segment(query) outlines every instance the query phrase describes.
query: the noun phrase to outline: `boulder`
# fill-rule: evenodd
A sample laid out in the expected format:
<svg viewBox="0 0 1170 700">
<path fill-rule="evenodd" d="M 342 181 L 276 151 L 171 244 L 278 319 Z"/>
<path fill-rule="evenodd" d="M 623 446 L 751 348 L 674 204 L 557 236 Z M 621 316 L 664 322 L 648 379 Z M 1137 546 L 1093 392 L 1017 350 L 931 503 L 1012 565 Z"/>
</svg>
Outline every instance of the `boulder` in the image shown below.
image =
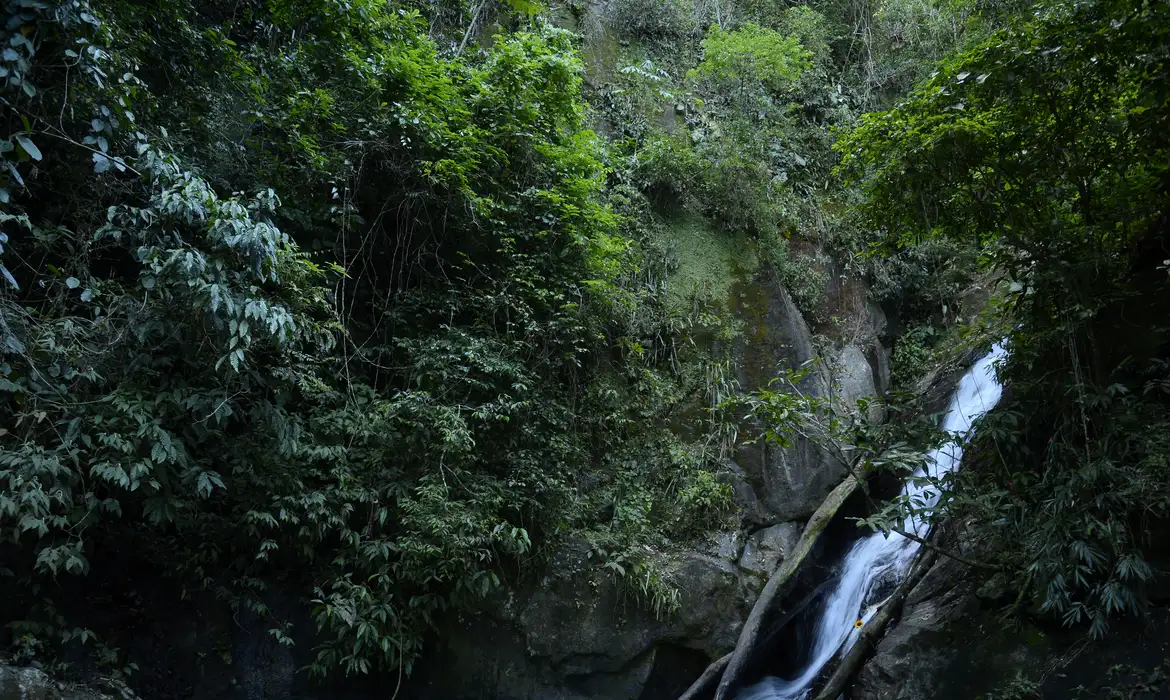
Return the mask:
<svg viewBox="0 0 1170 700">
<path fill-rule="evenodd" d="M 843 409 L 847 411 L 857 411 L 857 401 L 864 399 L 875 399 L 878 395 L 873 368 L 863 348 L 858 345 L 846 345 L 837 353 L 834 364 L 833 381 L 835 393 Z M 870 421 L 879 422 L 883 419 L 883 408 L 876 402 L 872 402 L 869 406 L 867 417 Z"/>
<path fill-rule="evenodd" d="M 732 350 L 742 390 L 750 391 L 765 387 L 785 370 L 798 368 L 814 357 L 812 338 L 808 325 L 787 291 L 772 272 L 760 272 L 748 283 L 734 285 L 732 291 L 733 309 L 742 326 L 742 333 Z M 780 449 L 759 441 L 741 446 L 736 455 L 736 462 L 742 466 L 772 521 L 800 520 L 812 514 L 823 499 L 845 475 L 845 468 L 811 441 L 799 436 L 790 448 Z M 825 367 L 818 365 L 812 367 L 800 384 L 800 389 L 814 396 L 825 396 L 829 385 Z M 750 439 L 760 435 L 761 426 L 745 420 L 740 429 L 740 436 Z"/>
<path fill-rule="evenodd" d="M 741 568 L 765 581 L 783 559 L 789 555 L 799 539 L 801 532 L 801 524 L 794 522 L 788 522 L 769 527 L 752 534 L 748 539 L 739 562 Z"/>
<path fill-rule="evenodd" d="M 741 509 L 742 521 L 749 525 L 762 525 L 771 521 L 765 504 L 761 503 L 749 479 L 749 475 L 736 463 L 732 460 L 726 460 L 727 471 L 722 474 L 721 478 L 732 487 L 733 503 Z"/>
<path fill-rule="evenodd" d="M 652 602 L 588 559 L 582 542 L 569 542 L 556 554 L 548 575 L 527 590 L 498 599 L 477 614 L 449 620 L 439 636 L 443 647 L 430 654 L 409 685 L 409 698 L 538 698 L 544 700 L 627 700 L 640 697 L 651 676 L 671 677 L 672 669 L 663 666 L 684 663 L 697 667 L 686 672 L 697 675 L 707 661 L 731 650 L 753 599 L 741 583 L 738 567 L 726 557 L 688 551 L 674 557 L 666 574 L 679 597 L 676 611 L 655 616 Z M 735 552 L 738 546 L 734 536 L 718 538 L 713 548 L 721 555 Z"/>
<path fill-rule="evenodd" d="M 732 308 L 743 330 L 732 349 L 740 385 L 745 392 L 763 388 L 786 370 L 799 368 L 817 356 L 810 327 L 785 288 L 772 273 L 763 270 L 748 282 L 732 286 Z M 880 307 L 864 299 L 865 286 L 858 280 L 830 274 L 840 287 L 831 297 L 839 302 L 831 308 L 847 317 L 827 336 L 837 349 L 811 367 L 798 388 L 811 396 L 828 397 L 831 386 L 834 397 L 845 409 L 855 407 L 857 400 L 879 397 L 889 387 L 889 353 L 880 341 L 888 323 Z M 745 521 L 755 523 L 802 520 L 810 516 L 833 488 L 846 476 L 846 467 L 809 439 L 797 436 L 790 447 L 782 449 L 758 441 L 741 446 L 734 457 L 758 499 L 758 512 L 745 504 Z M 749 439 L 759 436 L 763 427 L 744 420 L 740 427 L 740 436 Z M 869 418 L 878 422 L 883 418 L 881 407 L 872 403 Z"/>
<path fill-rule="evenodd" d="M 935 671 L 934 664 L 945 665 L 951 661 L 952 655 L 942 642 L 948 638 L 947 624 L 958 619 L 970 602 L 964 591 L 955 589 L 964 574 L 961 565 L 943 556 L 908 596 L 900 621 L 882 638 L 872 658 L 864 665 L 857 678 L 851 697 L 861 700 L 932 700 L 939 697 L 941 676 Z"/>
</svg>

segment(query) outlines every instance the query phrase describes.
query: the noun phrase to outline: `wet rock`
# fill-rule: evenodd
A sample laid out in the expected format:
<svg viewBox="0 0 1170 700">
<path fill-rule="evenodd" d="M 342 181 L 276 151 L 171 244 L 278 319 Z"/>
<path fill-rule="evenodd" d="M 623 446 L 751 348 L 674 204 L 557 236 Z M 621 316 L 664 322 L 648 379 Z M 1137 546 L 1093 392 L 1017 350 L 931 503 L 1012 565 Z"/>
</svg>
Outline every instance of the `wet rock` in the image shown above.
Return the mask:
<svg viewBox="0 0 1170 700">
<path fill-rule="evenodd" d="M 901 620 L 880 641 L 872 659 L 865 664 L 859 674 L 851 697 L 861 700 L 932 700 L 939 697 L 941 679 L 932 666 L 937 663 L 944 666 L 951 657 L 945 649 L 933 649 L 948 637 L 945 628 L 947 623 L 959 617 L 966 602 L 963 595 L 955 591 L 955 582 L 963 573 L 952 560 L 941 559 L 908 596 Z"/>
<path fill-rule="evenodd" d="M 1164 695 L 1116 695 L 1117 686 L 1114 669 L 1124 667 L 1139 670 L 1143 683 L 1170 658 L 1170 608 L 1151 608 L 1145 617 L 1118 620 L 1110 637 L 1093 643 L 1083 630 L 1067 629 L 1056 620 L 1035 619 L 1019 627 L 1004 622 L 1000 615 L 1004 605 L 982 599 L 979 591 L 988 587 L 990 578 L 942 556 L 909 596 L 899 622 L 889 630 L 858 674 L 849 697 L 855 700 L 973 700 L 980 697 L 1022 697 L 1007 692 L 1019 676 L 1035 684 L 1041 698 L 1160 697 Z"/>
<path fill-rule="evenodd" d="M 24 667 L 8 665 L 0 665 L 0 700 L 139 700 L 138 696 L 121 682 L 104 680 L 91 686 L 87 685 L 59 683 L 37 667 L 32 666 Z"/>
</svg>

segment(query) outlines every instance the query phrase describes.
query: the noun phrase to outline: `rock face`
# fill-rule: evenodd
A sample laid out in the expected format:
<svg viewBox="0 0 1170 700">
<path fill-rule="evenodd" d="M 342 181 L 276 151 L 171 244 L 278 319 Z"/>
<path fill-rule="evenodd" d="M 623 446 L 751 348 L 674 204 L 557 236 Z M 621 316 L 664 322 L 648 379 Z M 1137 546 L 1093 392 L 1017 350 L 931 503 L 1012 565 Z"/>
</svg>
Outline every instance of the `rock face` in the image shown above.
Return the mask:
<svg viewBox="0 0 1170 700">
<path fill-rule="evenodd" d="M 765 582 L 781 561 L 791 553 L 801 535 L 801 527 L 794 522 L 779 524 L 756 532 L 748 539 L 739 562 L 740 567 L 746 571 L 757 576 Z"/>
<path fill-rule="evenodd" d="M 816 355 L 812 332 L 790 295 L 770 272 L 761 272 L 748 283 L 733 287 L 733 308 L 744 329 L 733 350 L 738 368 L 741 388 L 748 391 L 764 387 L 784 370 L 799 368 Z M 810 440 L 798 436 L 791 447 L 782 450 L 759 442 L 741 447 L 735 461 L 742 466 L 771 522 L 806 519 L 846 474 L 845 467 Z M 825 397 L 832 391 L 837 402 L 845 409 L 854 407 L 858 399 L 875 397 L 889 387 L 889 355 L 880 342 L 886 321 L 879 308 L 863 301 L 850 309 L 848 328 L 838 333 L 838 348 L 812 368 L 799 387 L 812 396 Z M 759 435 L 761 426 L 744 424 L 740 432 L 743 437 Z M 877 413 L 869 417 L 881 419 Z"/>
<path fill-rule="evenodd" d="M 568 543 L 555 557 L 548 576 L 527 591 L 499 599 L 477 615 L 451 620 L 440 635 L 443 646 L 428 656 L 434 661 L 418 669 L 409 697 L 444 699 L 481 698 L 560 700 L 623 700 L 677 697 L 710 661 L 733 648 L 768 567 L 777 565 L 790 550 L 801 532 L 799 523 L 784 523 L 758 531 L 744 540 L 738 533 L 723 533 L 704 551 L 679 555 L 668 573 L 680 596 L 676 613 L 655 616 L 633 591 L 621 587 L 613 576 L 588 561 L 584 543 Z"/>
<path fill-rule="evenodd" d="M 1170 665 L 1170 607 L 1155 607 L 1142 619 L 1116 624 L 1111 637 L 1090 644 L 1083 634 L 1063 628 L 1057 623 L 1031 623 L 1018 630 L 996 615 L 1009 600 L 984 601 L 979 597 L 992 587 L 978 587 L 983 579 L 952 560 L 942 557 L 909 596 L 900 621 L 881 640 L 872 658 L 861 668 L 850 696 L 853 700 L 972 700 L 985 696 L 1055 698 L 1170 697 L 1170 684 L 1162 670 Z M 1133 687 L 1125 688 L 1123 674 L 1135 677 Z M 1020 687 L 1029 687 L 1029 693 L 1019 694 Z M 1006 692 L 1015 684 L 1017 695 Z"/>
<path fill-rule="evenodd" d="M 960 584 L 964 571 L 953 560 L 941 558 L 907 598 L 901 620 L 881 641 L 872 659 L 866 663 L 858 677 L 852 696 L 858 700 L 925 700 L 944 696 L 938 695 L 943 679 L 932 666 L 945 666 L 953 661 L 953 650 L 946 647 L 949 626 L 960 619 L 973 601 Z"/>
<path fill-rule="evenodd" d="M 862 347 L 858 345 L 847 345 L 836 354 L 833 378 L 835 392 L 843 408 L 850 411 L 856 411 L 858 399 L 872 399 L 878 395 L 878 391 L 873 368 Z M 867 418 L 877 423 L 884 418 L 881 406 L 873 402 L 867 409 Z"/>
<path fill-rule="evenodd" d="M 734 350 L 742 389 L 749 391 L 764 387 L 784 370 L 798 368 L 814 357 L 811 333 L 807 324 L 784 287 L 769 273 L 761 273 L 750 284 L 739 285 L 733 290 L 737 315 L 743 325 L 743 333 Z M 735 459 L 747 472 L 765 508 L 777 520 L 793 520 L 805 518 L 812 513 L 823 498 L 844 476 L 845 470 L 809 440 L 799 437 L 790 448 L 782 449 L 759 442 L 742 447 Z M 815 368 L 802 382 L 801 389 L 815 396 L 826 396 L 828 383 L 821 368 Z M 744 437 L 758 435 L 762 426 L 747 424 L 740 431 Z"/>
<path fill-rule="evenodd" d="M 28 667 L 0 666 L 0 700 L 60 700 L 60 693 L 55 684 L 39 669 Z"/>
</svg>

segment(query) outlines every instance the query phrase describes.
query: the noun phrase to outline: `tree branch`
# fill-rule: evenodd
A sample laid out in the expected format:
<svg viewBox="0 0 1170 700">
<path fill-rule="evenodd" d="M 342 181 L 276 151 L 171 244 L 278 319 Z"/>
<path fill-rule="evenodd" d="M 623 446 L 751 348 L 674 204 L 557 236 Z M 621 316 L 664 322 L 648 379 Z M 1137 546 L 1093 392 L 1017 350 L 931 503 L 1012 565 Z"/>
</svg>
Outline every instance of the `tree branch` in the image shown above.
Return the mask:
<svg viewBox="0 0 1170 700">
<path fill-rule="evenodd" d="M 920 544 L 925 548 L 947 557 L 965 565 L 975 568 L 994 571 L 1004 571 L 1007 567 L 1001 565 L 991 564 L 970 559 L 945 549 L 939 547 L 933 543 L 915 534 L 907 532 L 899 528 L 891 528 L 891 532 L 895 533 Z"/>
</svg>

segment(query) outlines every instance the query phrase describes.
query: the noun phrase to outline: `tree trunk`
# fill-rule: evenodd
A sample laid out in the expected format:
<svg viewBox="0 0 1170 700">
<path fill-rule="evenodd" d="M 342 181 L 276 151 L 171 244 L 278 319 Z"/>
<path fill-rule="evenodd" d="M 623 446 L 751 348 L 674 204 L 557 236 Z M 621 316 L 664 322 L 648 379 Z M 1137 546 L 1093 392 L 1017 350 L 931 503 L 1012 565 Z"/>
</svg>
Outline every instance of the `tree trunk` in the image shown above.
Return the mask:
<svg viewBox="0 0 1170 700">
<path fill-rule="evenodd" d="M 779 567 L 773 572 L 744 625 L 735 649 L 732 653 L 715 694 L 715 700 L 726 700 L 743 671 L 759 638 L 761 625 L 782 589 L 787 585 L 844 502 L 861 484 L 860 478 L 850 476 L 834 489 L 809 520 L 792 554 L 784 559 Z"/>
</svg>

